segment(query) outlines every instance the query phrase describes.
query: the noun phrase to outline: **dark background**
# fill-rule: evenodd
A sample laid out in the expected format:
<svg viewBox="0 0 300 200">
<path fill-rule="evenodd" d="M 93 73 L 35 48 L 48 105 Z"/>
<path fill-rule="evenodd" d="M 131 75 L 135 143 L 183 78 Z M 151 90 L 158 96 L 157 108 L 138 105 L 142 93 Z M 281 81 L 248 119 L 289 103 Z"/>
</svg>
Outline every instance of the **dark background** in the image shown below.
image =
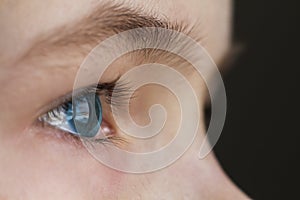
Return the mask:
<svg viewBox="0 0 300 200">
<path fill-rule="evenodd" d="M 299 44 L 300 8 L 299 3 L 290 1 L 268 0 L 252 0 L 246 1 L 236 0 L 234 15 L 234 39 L 244 45 L 244 49 L 233 65 L 231 70 L 223 76 L 227 94 L 228 106 L 227 116 L 223 132 L 215 148 L 215 152 L 224 169 L 238 186 L 244 190 L 249 196 L 255 199 L 300 199 L 300 178 L 299 173 L 300 167 L 299 163 L 300 155 L 300 113 L 299 104 L 300 68 L 299 64 L 300 58 Z"/>
</svg>

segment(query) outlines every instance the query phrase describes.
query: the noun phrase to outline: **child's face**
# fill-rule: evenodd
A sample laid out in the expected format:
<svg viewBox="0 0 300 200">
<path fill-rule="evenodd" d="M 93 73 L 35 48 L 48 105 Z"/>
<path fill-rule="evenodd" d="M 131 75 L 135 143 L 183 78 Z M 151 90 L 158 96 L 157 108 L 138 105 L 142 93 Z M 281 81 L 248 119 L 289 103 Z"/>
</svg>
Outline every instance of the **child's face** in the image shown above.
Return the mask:
<svg viewBox="0 0 300 200">
<path fill-rule="evenodd" d="M 80 142 L 68 132 L 56 129 L 48 125 L 42 126 L 37 118 L 48 110 L 50 103 L 72 91 L 75 77 L 78 68 L 91 49 L 104 39 L 115 33 L 128 29 L 137 24 L 164 21 L 177 22 L 183 26 L 193 27 L 192 37 L 197 38 L 217 64 L 221 62 L 230 47 L 231 2 L 227 0 L 180 0 L 118 1 L 98 0 L 72 1 L 62 0 L 44 1 L 30 0 L 18 1 L 1 1 L 0 6 L 0 122 L 0 199 L 148 199 L 235 199 L 243 197 L 242 193 L 233 185 L 220 168 L 212 153 L 203 160 L 198 160 L 199 142 L 195 141 L 186 153 L 172 165 L 156 172 L 143 174 L 131 174 L 114 170 L 102 164 L 92 157 Z M 151 105 L 159 103 L 165 106 L 169 118 L 163 131 L 164 135 L 152 140 L 151 144 L 123 142 L 121 147 L 142 152 L 165 145 L 174 137 L 179 120 L 178 115 L 180 111 L 175 97 L 156 85 L 140 88 L 132 103 L 131 113 L 134 120 L 141 125 L 149 123 L 147 112 Z M 202 114 L 206 93 L 205 87 L 200 78 L 192 73 L 181 70 L 197 90 L 199 101 L 201 121 L 197 139 L 204 135 L 205 131 L 203 114 Z M 128 70 L 132 64 L 137 63 L 127 58 L 120 58 L 104 76 L 103 82 L 111 82 Z M 123 134 L 115 126 L 107 102 L 101 97 L 102 113 L 108 129 L 113 129 L 113 134 Z M 145 57 L 138 53 L 132 53 L 132 57 L 140 63 L 146 63 Z M 151 54 L 149 61 L 157 60 Z M 134 23 L 129 23 L 129 19 L 134 19 Z"/>
</svg>

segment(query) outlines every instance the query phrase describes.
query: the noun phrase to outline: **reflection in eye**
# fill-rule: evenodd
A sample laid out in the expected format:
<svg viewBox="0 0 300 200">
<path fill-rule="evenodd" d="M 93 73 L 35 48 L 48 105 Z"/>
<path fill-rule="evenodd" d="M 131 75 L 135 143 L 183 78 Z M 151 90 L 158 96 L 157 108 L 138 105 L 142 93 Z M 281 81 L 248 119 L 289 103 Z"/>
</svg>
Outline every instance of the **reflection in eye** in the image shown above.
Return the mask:
<svg viewBox="0 0 300 200">
<path fill-rule="evenodd" d="M 95 86 L 90 86 L 85 88 L 79 89 L 72 94 L 69 94 L 62 98 L 62 100 L 57 100 L 60 102 L 55 104 L 54 109 L 52 109 L 38 118 L 38 120 L 44 124 L 49 125 L 54 128 L 61 130 L 72 135 L 87 138 L 92 138 L 98 141 L 107 141 L 107 139 L 111 139 L 118 138 L 112 133 L 114 132 L 111 127 L 107 121 L 103 122 L 103 103 L 109 104 L 113 104 L 115 106 L 121 105 L 125 98 L 131 98 L 127 95 L 130 89 L 125 85 L 119 83 L 116 85 L 116 80 L 109 83 L 102 83 Z M 116 99 L 115 97 L 113 102 L 111 97 L 113 92 L 118 94 Z M 101 104 L 100 96 L 104 96 L 104 100 Z"/>
<path fill-rule="evenodd" d="M 94 137 L 98 133 L 102 119 L 102 108 L 99 97 L 97 94 L 90 93 L 90 94 L 81 95 L 72 100 L 65 103 L 50 111 L 46 114 L 40 117 L 39 119 L 44 122 L 57 128 L 71 133 L 79 136 L 86 137 Z"/>
</svg>

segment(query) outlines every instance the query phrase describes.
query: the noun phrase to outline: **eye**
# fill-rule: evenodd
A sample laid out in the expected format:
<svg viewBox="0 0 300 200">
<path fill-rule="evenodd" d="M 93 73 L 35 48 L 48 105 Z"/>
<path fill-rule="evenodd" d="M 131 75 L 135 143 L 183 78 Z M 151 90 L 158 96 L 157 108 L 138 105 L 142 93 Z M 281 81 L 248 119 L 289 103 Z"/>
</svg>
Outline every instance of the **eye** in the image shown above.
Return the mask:
<svg viewBox="0 0 300 200">
<path fill-rule="evenodd" d="M 111 110 L 110 106 L 114 106 L 114 108 L 121 110 L 124 103 L 131 98 L 130 93 L 131 89 L 128 82 L 124 83 L 117 79 L 111 82 L 102 83 L 75 90 L 72 94 L 68 94 L 54 101 L 52 104 L 47 106 L 52 108 L 38 118 L 39 123 L 55 129 L 60 130 L 65 134 L 69 134 L 78 138 L 84 138 L 94 142 L 111 143 L 117 144 L 126 140 L 117 134 L 113 125 L 114 123 L 113 119 L 111 115 Z M 112 98 L 113 91 L 116 94 L 117 98 Z"/>
<path fill-rule="evenodd" d="M 116 108 L 121 110 L 123 105 L 131 96 L 131 87 L 129 86 L 129 82 L 122 82 L 117 79 L 111 82 L 102 83 L 75 90 L 72 94 L 68 94 L 56 100 L 50 105 L 46 105 L 52 108 L 38 118 L 39 122 L 48 126 L 48 127 L 60 130 L 65 134 L 69 134 L 73 136 L 89 139 L 91 141 L 105 143 L 112 142 L 116 144 L 126 140 L 119 136 L 118 136 L 112 124 L 114 124 L 111 114 L 110 105 L 112 105 Z M 113 91 L 116 95 L 116 98 L 112 98 Z"/>
<path fill-rule="evenodd" d="M 47 124 L 59 129 L 81 137 L 95 137 L 99 131 L 101 125 L 102 119 L 102 108 L 99 96 L 94 93 L 86 93 L 88 94 L 80 95 L 68 101 L 49 111 L 45 114 L 40 117 L 39 116 L 39 120 Z"/>
</svg>

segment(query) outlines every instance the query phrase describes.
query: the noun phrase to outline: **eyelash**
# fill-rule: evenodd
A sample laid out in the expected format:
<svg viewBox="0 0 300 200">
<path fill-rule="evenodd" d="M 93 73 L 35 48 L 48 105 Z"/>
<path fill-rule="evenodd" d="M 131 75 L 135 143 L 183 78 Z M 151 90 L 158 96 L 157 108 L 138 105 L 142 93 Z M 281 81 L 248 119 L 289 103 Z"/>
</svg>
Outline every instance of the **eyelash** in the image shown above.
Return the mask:
<svg viewBox="0 0 300 200">
<path fill-rule="evenodd" d="M 98 97 L 104 96 L 105 102 L 109 105 L 115 106 L 117 109 L 121 108 L 123 104 L 129 98 L 133 98 L 129 95 L 131 90 L 129 84 L 130 83 L 117 81 L 120 79 L 118 78 L 111 82 L 101 83 L 83 88 L 76 90 L 73 95 L 75 98 L 79 97 L 83 97 L 89 94 L 94 94 L 100 96 Z M 52 104 L 51 109 L 41 116 L 52 116 L 57 117 L 57 110 L 60 108 L 67 108 L 68 104 L 72 103 L 72 92 L 59 99 L 54 103 Z M 120 137 L 115 134 L 111 135 L 108 135 L 103 138 L 93 140 L 93 142 L 98 142 L 104 144 L 118 144 L 121 142 L 126 142 L 125 138 Z M 72 140 L 76 139 L 75 143 L 79 140 L 79 136 L 64 130 L 58 130 L 63 134 L 67 134 L 68 136 L 63 138 L 70 138 L 71 135 Z M 39 116 L 38 121 L 44 126 L 46 125 L 51 128 L 56 129 L 60 129 L 48 124 Z M 111 97 L 114 91 L 114 98 Z M 106 124 L 111 125 L 105 121 Z M 100 126 L 101 129 L 102 122 Z"/>
</svg>

